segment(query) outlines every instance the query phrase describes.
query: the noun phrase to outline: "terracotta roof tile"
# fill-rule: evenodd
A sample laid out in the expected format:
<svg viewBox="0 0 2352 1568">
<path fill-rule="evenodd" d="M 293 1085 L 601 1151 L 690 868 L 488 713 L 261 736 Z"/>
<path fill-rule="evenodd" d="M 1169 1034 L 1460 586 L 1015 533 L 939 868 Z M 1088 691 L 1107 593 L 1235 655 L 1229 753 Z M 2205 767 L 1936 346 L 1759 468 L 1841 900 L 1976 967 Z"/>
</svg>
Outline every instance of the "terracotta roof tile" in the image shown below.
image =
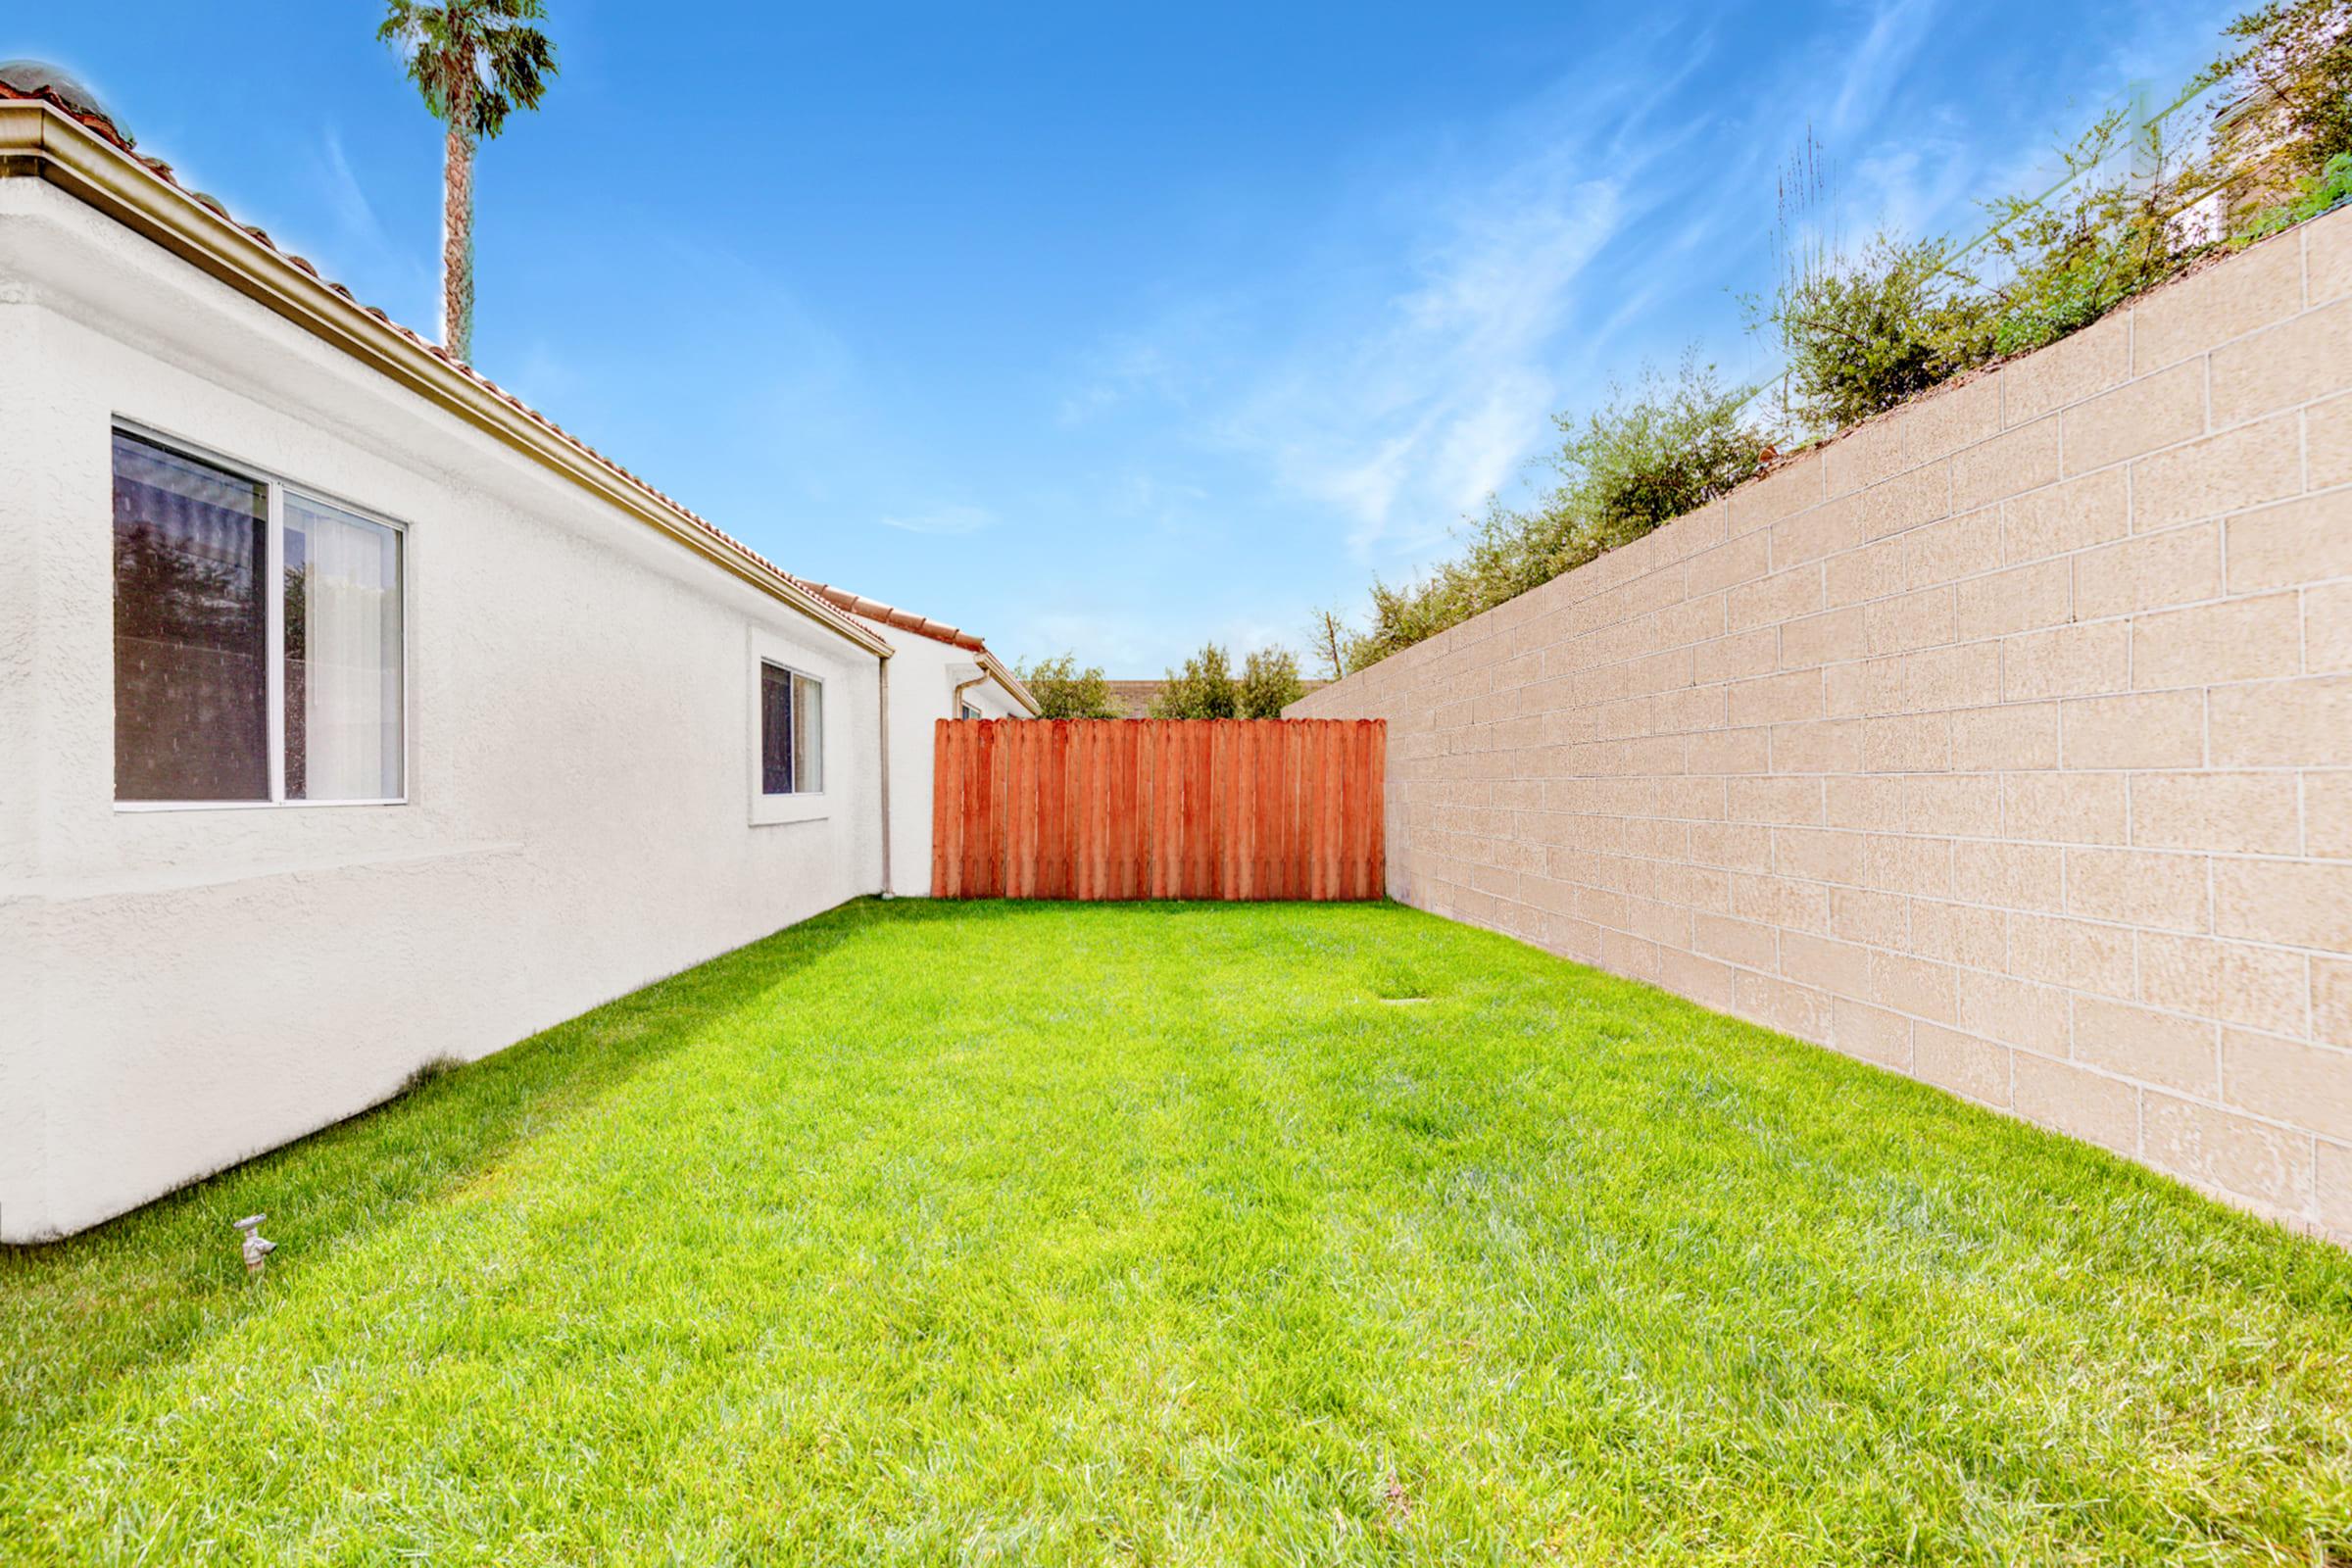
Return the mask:
<svg viewBox="0 0 2352 1568">
<path fill-rule="evenodd" d="M 1014 671 L 1001 662 L 978 636 L 949 624 L 861 596 L 845 589 L 808 579 L 795 577 L 795 583 L 836 608 L 855 615 L 972 652 L 983 669 L 1033 715 L 1039 710 L 1038 703 Z"/>
<path fill-rule="evenodd" d="M 949 624 L 882 603 L 835 586 L 796 577 L 795 582 L 837 608 L 857 615 L 974 652 L 985 652 L 985 644 L 980 637 Z"/>
</svg>

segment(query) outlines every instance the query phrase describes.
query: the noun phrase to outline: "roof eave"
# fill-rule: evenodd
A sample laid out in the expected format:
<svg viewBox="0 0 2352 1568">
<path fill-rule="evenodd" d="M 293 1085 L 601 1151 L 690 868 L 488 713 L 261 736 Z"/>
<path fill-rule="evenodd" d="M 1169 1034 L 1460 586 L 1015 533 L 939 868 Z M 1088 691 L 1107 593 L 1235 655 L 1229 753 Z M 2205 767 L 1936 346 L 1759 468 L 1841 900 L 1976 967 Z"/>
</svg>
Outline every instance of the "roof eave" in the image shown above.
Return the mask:
<svg viewBox="0 0 2352 1568">
<path fill-rule="evenodd" d="M 471 371 L 354 300 L 52 105 L 38 100 L 0 100 L 0 178 L 36 177 L 133 230 L 289 321 L 668 536 L 811 620 L 882 658 L 891 657 L 890 643 L 799 585 L 786 573 Z"/>
<path fill-rule="evenodd" d="M 1031 717 L 1037 717 L 1041 711 L 1039 703 L 1017 676 L 984 647 L 976 651 L 977 661 L 983 669 L 1017 703 L 1027 710 Z"/>
</svg>

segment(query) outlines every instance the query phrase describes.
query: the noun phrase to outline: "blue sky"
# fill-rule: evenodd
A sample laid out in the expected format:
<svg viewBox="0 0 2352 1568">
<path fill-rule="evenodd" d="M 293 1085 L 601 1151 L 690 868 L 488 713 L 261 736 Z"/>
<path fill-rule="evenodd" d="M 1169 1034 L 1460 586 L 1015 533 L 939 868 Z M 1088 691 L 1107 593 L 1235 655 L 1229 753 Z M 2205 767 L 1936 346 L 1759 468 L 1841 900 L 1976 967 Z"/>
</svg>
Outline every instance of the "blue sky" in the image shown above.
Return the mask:
<svg viewBox="0 0 2352 1568">
<path fill-rule="evenodd" d="M 1837 167 L 1842 230 L 1966 228 L 1981 198 L 2022 185 L 2134 76 L 2170 87 L 2205 61 L 2231 6 L 2170 0 L 1924 0 L 1728 7 L 1552 4 L 983 8 L 549 2 L 563 69 L 544 109 L 487 147 L 480 163 L 478 366 L 571 429 L 792 568 L 983 632 L 1008 658 L 1071 649 L 1114 674 L 1154 674 L 1203 639 L 1300 644 L 1308 612 L 1433 560 L 1489 490 L 1522 495 L 1553 416 L 1693 345 L 1735 378 L 1770 368 L 1738 302 L 1772 279 L 1775 172 L 1811 130 Z M 405 322 L 434 324 L 440 139 L 394 62 L 371 38 L 375 7 L 263 0 L 229 7 L 115 1 L 19 9 L 0 51 L 55 59 L 85 76 L 150 151 Z"/>
</svg>

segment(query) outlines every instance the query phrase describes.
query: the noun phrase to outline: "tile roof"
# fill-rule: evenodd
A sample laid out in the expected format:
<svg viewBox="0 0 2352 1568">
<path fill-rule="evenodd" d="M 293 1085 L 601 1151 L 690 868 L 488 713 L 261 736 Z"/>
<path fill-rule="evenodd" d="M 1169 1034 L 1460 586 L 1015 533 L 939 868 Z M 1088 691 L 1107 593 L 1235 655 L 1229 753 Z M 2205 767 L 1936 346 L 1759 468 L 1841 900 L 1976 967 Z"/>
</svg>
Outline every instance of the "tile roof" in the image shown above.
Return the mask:
<svg viewBox="0 0 2352 1568">
<path fill-rule="evenodd" d="M 796 577 L 801 585 L 836 608 L 857 615 L 973 652 L 985 652 L 985 644 L 979 636 L 907 611 L 903 610 L 835 586 Z"/>
<path fill-rule="evenodd" d="M 1034 716 L 1039 710 L 1038 703 L 1015 673 L 997 659 L 978 635 L 834 586 L 797 577 L 796 582 L 830 605 L 855 615 L 971 652 L 982 668 Z"/>
<path fill-rule="evenodd" d="M 242 232 L 271 257 L 295 269 L 452 370 L 673 517 L 683 521 L 728 552 L 741 556 L 776 578 L 801 590 L 804 599 L 789 602 L 861 645 L 885 652 L 888 645 L 824 598 L 809 591 L 777 564 L 539 413 L 442 347 L 357 299 L 346 286 L 323 277 L 310 261 L 278 246 L 262 227 L 239 223 L 218 199 L 182 184 L 168 162 L 136 151 L 131 139 L 107 116 L 47 87 L 28 91 L 0 79 L 0 102 L 41 103 L 189 200 Z"/>
<path fill-rule="evenodd" d="M 1106 682 L 1111 699 L 1119 709 L 1121 716 L 1139 718 L 1147 716 L 1164 682 L 1158 679 L 1114 679 Z"/>
</svg>

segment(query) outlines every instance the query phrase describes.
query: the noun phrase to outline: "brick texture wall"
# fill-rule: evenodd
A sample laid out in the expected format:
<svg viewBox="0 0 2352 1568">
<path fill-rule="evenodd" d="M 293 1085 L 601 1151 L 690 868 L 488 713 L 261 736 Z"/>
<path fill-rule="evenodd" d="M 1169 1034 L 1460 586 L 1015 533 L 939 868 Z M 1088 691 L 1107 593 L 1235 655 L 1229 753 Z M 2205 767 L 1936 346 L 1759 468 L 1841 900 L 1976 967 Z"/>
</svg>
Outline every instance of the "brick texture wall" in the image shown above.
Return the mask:
<svg viewBox="0 0 2352 1568">
<path fill-rule="evenodd" d="M 1302 701 L 1294 715 L 1389 720 L 1389 890 L 1403 902 L 1517 936 L 2111 1148 L 2263 1213 L 2352 1240 L 2352 211 L 2265 242 L 2061 343 L 1881 418 L 1630 546 Z"/>
</svg>

